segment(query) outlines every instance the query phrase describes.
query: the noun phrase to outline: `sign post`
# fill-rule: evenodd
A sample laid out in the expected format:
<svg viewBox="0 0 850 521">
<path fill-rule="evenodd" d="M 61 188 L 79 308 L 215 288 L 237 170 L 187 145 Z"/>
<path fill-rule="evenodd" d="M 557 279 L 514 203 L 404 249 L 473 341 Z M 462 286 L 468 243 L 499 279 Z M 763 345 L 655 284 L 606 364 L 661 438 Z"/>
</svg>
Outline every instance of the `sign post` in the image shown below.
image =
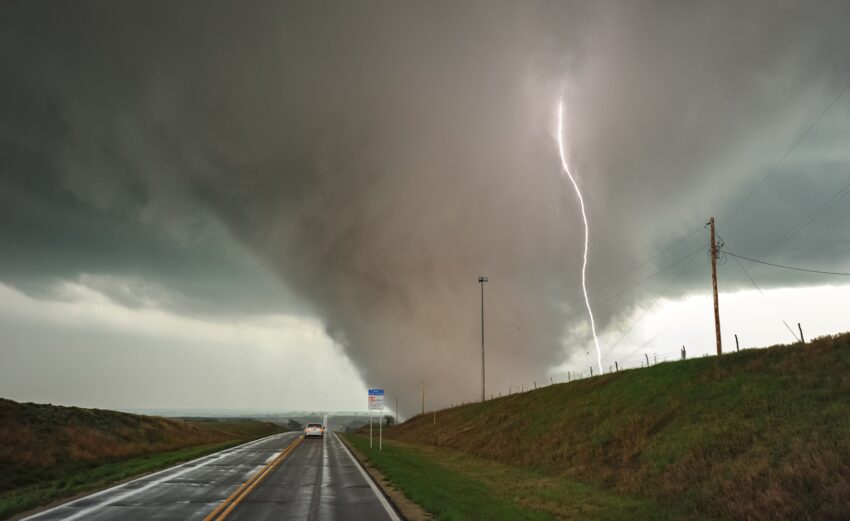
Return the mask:
<svg viewBox="0 0 850 521">
<path fill-rule="evenodd" d="M 368 406 L 370 413 L 370 448 L 372 448 L 372 411 L 377 410 L 382 412 L 384 405 L 384 389 L 380 388 L 370 388 L 368 391 Z M 379 450 L 382 450 L 382 430 L 381 419 L 379 416 Z"/>
</svg>

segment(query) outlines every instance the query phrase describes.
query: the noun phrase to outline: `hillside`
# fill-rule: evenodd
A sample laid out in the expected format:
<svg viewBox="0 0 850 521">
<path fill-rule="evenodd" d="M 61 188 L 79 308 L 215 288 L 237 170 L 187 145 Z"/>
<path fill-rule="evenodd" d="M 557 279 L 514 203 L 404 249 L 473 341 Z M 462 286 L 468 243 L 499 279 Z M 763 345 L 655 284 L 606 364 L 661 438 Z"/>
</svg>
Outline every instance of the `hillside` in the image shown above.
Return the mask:
<svg viewBox="0 0 850 521">
<path fill-rule="evenodd" d="M 101 410 L 17 402 L 0 398 L 0 518 L 54 499 L 101 486 L 110 482 L 198 456 L 246 440 L 282 431 L 280 426 L 270 423 L 247 420 L 199 420 L 187 421 Z"/>
<path fill-rule="evenodd" d="M 404 442 L 443 447 L 493 461 L 591 485 L 606 490 L 682 507 L 694 518 L 777 519 L 850 519 L 850 334 L 819 338 L 806 345 L 780 346 L 657 365 L 544 388 L 534 391 L 437 412 L 435 425 L 431 414 L 421 415 L 385 432 L 386 437 Z"/>
</svg>

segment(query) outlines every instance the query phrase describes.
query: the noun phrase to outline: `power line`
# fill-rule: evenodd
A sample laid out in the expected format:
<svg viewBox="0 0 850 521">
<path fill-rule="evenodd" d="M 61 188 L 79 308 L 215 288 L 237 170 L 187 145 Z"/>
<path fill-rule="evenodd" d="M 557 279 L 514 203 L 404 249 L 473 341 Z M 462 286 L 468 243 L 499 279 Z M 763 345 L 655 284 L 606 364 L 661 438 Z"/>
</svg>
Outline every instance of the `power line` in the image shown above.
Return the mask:
<svg viewBox="0 0 850 521">
<path fill-rule="evenodd" d="M 821 120 L 838 101 L 850 87 L 849 82 L 822 111 L 746 196 L 734 209 L 723 224 L 723 226 L 731 222 L 738 212 L 752 197 L 770 176 L 771 177 L 809 133 Z M 693 260 L 692 256 L 704 248 L 701 247 L 682 258 L 668 265 L 647 277 L 605 299 L 596 305 L 602 305 L 616 298 L 653 278 L 682 261 L 692 259 L 670 282 L 647 310 L 633 323 L 608 352 L 605 357 L 617 346 L 655 303 L 666 293 L 669 288 L 690 265 Z M 780 246 L 848 193 L 846 191 L 827 204 L 826 208 L 819 208 L 771 245 L 761 256 L 767 255 Z M 631 268 L 590 291 L 590 294 L 596 293 L 635 271 L 700 231 L 699 228 Z M 747 260 L 781 268 L 825 274 L 842 275 L 850 275 L 850 273 L 827 272 L 797 268 L 773 264 L 737 255 L 724 250 L 724 253 Z M 577 313 L 564 319 L 558 320 L 555 324 L 532 333 L 526 339 L 568 322 L 580 314 Z M 745 273 L 750 280 L 761 293 L 761 290 L 743 266 L 736 260 L 741 269 L 727 284 L 732 282 L 739 277 L 741 273 Z M 496 341 L 511 336 L 516 333 L 512 332 L 497 337 Z"/>
<path fill-rule="evenodd" d="M 783 323 L 788 330 L 792 335 L 794 337 L 795 341 L 800 341 L 796 334 L 793 330 L 788 324 L 785 320 L 782 320 Z"/>
<path fill-rule="evenodd" d="M 616 299 L 644 283 L 656 277 L 676 265 L 686 260 L 691 259 L 706 247 L 703 245 L 689 253 L 683 257 L 665 266 L 651 275 L 640 280 L 628 287 L 623 289 L 603 300 L 596 303 L 596 306 L 602 306 Z M 546 332 L 563 325 L 584 314 L 584 311 L 575 313 L 548 326 L 533 332 L 524 337 L 525 340 Z M 491 342 L 491 345 L 499 345 L 498 340 L 502 340 L 510 334 L 506 334 L 498 338 L 496 342 Z"/>
<path fill-rule="evenodd" d="M 832 195 L 823 203 L 805 217 L 789 230 L 778 238 L 769 246 L 760 253 L 758 257 L 763 258 L 769 255 L 784 244 L 791 238 L 817 219 L 850 193 L 850 183 L 848 183 Z M 743 271 L 738 271 L 735 275 L 726 281 L 721 287 L 725 287 L 732 283 L 740 277 Z"/>
<path fill-rule="evenodd" d="M 743 264 L 734 256 L 733 257 L 736 263 L 740 268 L 740 269 L 747 277 L 751 282 L 755 288 L 759 291 L 760 294 L 764 296 L 764 293 L 760 287 L 751 276 L 748 271 L 744 268 Z"/>
<path fill-rule="evenodd" d="M 700 227 L 674 242 L 652 256 L 642 261 L 638 264 L 598 287 L 587 292 L 591 295 L 597 293 L 614 282 L 630 274 L 654 259 L 690 238 L 695 234 L 701 231 L 703 227 Z M 683 257 L 665 266 L 654 273 L 644 278 L 595 304 L 599 306 L 603 305 L 650 280 L 683 261 L 691 257 L 692 254 L 700 250 L 694 250 Z M 531 336 L 535 335 L 540 332 L 544 332 L 567 322 L 584 312 L 577 312 L 565 318 L 560 317 L 556 318 L 555 322 L 532 334 Z M 491 343 L 516 335 L 516 331 L 510 331 L 495 336 L 491 336 Z M 525 324 L 527 326 L 539 324 L 547 319 L 554 316 L 554 314 L 541 319 L 535 320 Z"/>
<path fill-rule="evenodd" d="M 723 226 L 731 222 L 740 209 L 746 204 L 764 183 L 784 162 L 809 133 L 820 121 L 824 116 L 838 101 L 850 87 L 849 82 L 837 95 L 819 114 L 815 119 L 747 195 L 734 209 L 724 222 Z M 826 203 L 777 240 L 761 256 L 767 255 L 783 244 L 847 194 L 850 184 Z M 690 266 L 690 261 L 670 282 L 662 293 L 630 326 L 606 354 L 606 358 L 613 350 L 631 331 L 634 327 L 666 292 L 676 279 Z M 850 273 L 827 272 L 818 270 L 812 270 L 779 265 L 737 255 L 724 250 L 723 252 L 735 257 L 781 268 L 824 274 L 841 275 L 850 275 Z M 743 271 L 757 289 L 763 294 L 761 289 L 736 258 L 736 262 L 742 270 L 732 278 L 733 280 L 739 277 Z"/>
<path fill-rule="evenodd" d="M 599 303 L 600 305 L 610 301 L 651 279 L 659 275 L 668 269 L 688 259 L 706 247 L 707 246 L 703 245 L 677 260 L 671 263 L 649 276 L 645 278 L 605 299 Z"/>
<path fill-rule="evenodd" d="M 749 201 L 769 177 L 771 177 L 809 133 L 821 120 L 846 92 L 850 86 L 849 82 L 836 96 L 818 115 L 815 119 L 735 208 L 726 219 L 723 226 L 731 222 L 740 209 Z M 606 354 L 606 358 L 620 342 L 630 333 L 633 328 L 643 317 L 664 295 L 670 287 L 689 266 L 693 260 L 692 256 L 705 247 L 701 247 L 696 250 L 647 277 L 605 299 L 596 305 L 602 305 L 614 299 L 660 274 L 673 266 L 686 259 L 691 258 L 690 262 L 671 280 L 662 292 L 644 312 L 630 326 Z M 817 218 L 843 197 L 850 193 L 848 185 L 826 203 L 822 205 L 776 241 L 759 256 L 768 255 Z M 700 231 L 701 227 L 630 269 L 617 276 L 600 286 L 593 289 L 590 293 L 596 293 L 615 282 L 628 275 Z M 850 276 L 850 273 L 829 272 L 774 264 L 738 255 L 724 250 L 723 253 L 739 258 L 784 269 L 824 274 Z M 741 269 L 727 284 L 732 282 L 744 273 L 758 290 L 763 294 L 760 288 L 736 258 L 737 263 Z M 565 323 L 574 317 L 568 317 L 554 326 Z M 532 336 L 552 328 L 547 328 L 531 334 Z"/>
<path fill-rule="evenodd" d="M 620 343 L 624 339 L 625 339 L 632 330 L 657 303 L 662 298 L 663 298 L 671 287 L 690 266 L 697 255 L 704 248 L 704 246 L 698 250 L 693 251 L 689 256 L 691 257 L 690 261 L 670 280 L 664 289 L 648 307 L 644 309 L 640 316 L 631 323 L 627 329 L 613 345 L 608 351 L 605 356 L 607 358 Z M 637 349 L 641 349 L 643 345 L 642 346 Z"/>
<path fill-rule="evenodd" d="M 641 262 L 632 268 L 611 279 L 598 287 L 593 288 L 590 292 L 592 294 L 600 291 L 614 282 L 630 274 L 674 247 L 688 239 L 697 233 L 702 232 L 702 227 L 699 227 L 685 236 L 671 244 L 667 247 L 650 257 Z"/>
<path fill-rule="evenodd" d="M 818 270 L 782 265 L 763 261 L 740 255 L 727 251 L 723 251 L 725 254 L 742 259 L 757 263 L 771 266 L 779 268 L 792 270 L 813 273 L 831 275 L 850 276 L 850 273 L 842 272 L 835 272 Z"/>
<path fill-rule="evenodd" d="M 850 193 L 850 183 L 848 183 L 837 192 L 832 195 L 827 201 L 823 203 L 784 235 L 777 239 L 761 256 L 765 256 L 781 246 L 791 238 L 802 230 Z"/>
<path fill-rule="evenodd" d="M 693 261 L 697 256 L 696 254 L 708 247 L 704 245 L 702 248 L 691 253 L 694 255 L 688 263 L 670 282 L 662 295 L 657 298 L 650 307 L 654 306 L 655 304 L 681 275 L 689 268 Z M 652 340 L 653 340 L 663 333 L 663 331 L 650 339 L 639 346 L 628 354 L 624 359 L 629 359 L 634 356 L 637 352 L 641 350 Z M 630 325 L 629 331 L 641 320 L 646 313 L 646 310 L 637 320 Z M 625 336 L 624 334 L 617 343 L 619 343 Z M 609 354 L 613 351 L 613 347 L 609 352 Z"/>
<path fill-rule="evenodd" d="M 764 293 L 760 287 L 738 259 L 733 256 L 733 258 L 740 268 L 760 294 L 765 300 L 767 297 Z M 793 336 L 795 341 L 799 341 L 796 335 L 788 324 L 783 318 L 781 321 Z"/>
<path fill-rule="evenodd" d="M 730 214 L 724 222 L 723 227 L 731 221 L 740 209 L 758 190 L 762 185 L 776 170 L 802 141 L 806 136 L 832 107 L 844 94 L 850 87 L 849 82 L 839 93 L 821 112 L 817 117 L 782 156 L 777 163 L 774 164 L 767 173 Z"/>
</svg>

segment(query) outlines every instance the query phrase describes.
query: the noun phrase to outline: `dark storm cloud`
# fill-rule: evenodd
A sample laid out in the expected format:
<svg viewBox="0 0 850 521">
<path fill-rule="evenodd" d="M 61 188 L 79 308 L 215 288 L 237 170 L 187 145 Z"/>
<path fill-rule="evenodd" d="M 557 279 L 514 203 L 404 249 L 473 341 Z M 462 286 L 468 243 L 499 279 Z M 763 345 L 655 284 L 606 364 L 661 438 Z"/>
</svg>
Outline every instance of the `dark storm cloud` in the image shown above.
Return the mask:
<svg viewBox="0 0 850 521">
<path fill-rule="evenodd" d="M 161 230 L 145 225 L 138 217 L 143 208 L 137 204 L 108 211 L 79 200 L 62 187 L 63 179 L 56 166 L 38 153 L 4 140 L 0 145 L 0 162 L 3 166 L 3 189 L 0 193 L 0 232 L 3 238 L 2 279 L 35 297 L 56 298 L 61 282 L 82 280 L 123 305 L 135 307 L 149 303 L 157 303 L 188 313 L 246 313 L 296 309 L 293 303 L 280 302 L 288 294 L 275 279 L 265 275 L 261 264 L 236 251 L 228 251 L 233 246 L 209 233 L 201 233 L 190 245 L 176 241 Z M 130 283 L 110 280 L 117 276 L 132 277 Z"/>
<path fill-rule="evenodd" d="M 729 213 L 848 80 L 849 15 L 847 3 L 639 3 L 506 4 L 483 2 L 411 5 L 238 3 L 196 6 L 167 3 L 6 4 L 2 25 L 2 85 L 3 281 L 14 285 L 93 274 L 130 274 L 180 293 L 199 306 L 256 309 L 278 307 L 256 274 L 253 286 L 239 287 L 252 271 L 215 249 L 241 244 L 299 295 L 358 366 L 367 382 L 398 388 L 432 381 L 438 401 L 471 397 L 477 385 L 478 274 L 491 276 L 487 287 L 490 381 L 501 386 L 538 378 L 561 359 L 562 339 L 569 330 L 572 342 L 586 342 L 586 332 L 565 318 L 581 312 L 579 277 L 581 233 L 574 194 L 561 178 L 552 134 L 556 99 L 566 93 L 569 153 L 586 192 L 592 226 L 590 285 L 594 288 L 702 224 L 708 215 Z M 788 161 L 741 211 L 723 237 L 746 254 L 806 214 L 846 178 L 848 158 L 839 154 L 848 136 L 846 99 L 824 120 L 827 135 L 814 133 L 799 151 L 806 161 Z M 849 233 L 838 220 L 825 218 L 819 231 L 792 245 L 800 258 L 828 268 Z M 659 278 L 599 308 L 603 327 L 642 296 L 655 295 L 667 281 Z M 705 257 L 700 254 L 671 290 L 672 296 L 703 285 Z M 701 232 L 646 267 L 663 266 L 700 246 Z M 647 272 L 640 271 L 594 294 L 596 302 L 612 296 Z M 799 282 L 785 277 L 766 280 L 768 285 Z M 232 286 L 210 289 L 230 277 Z"/>
</svg>

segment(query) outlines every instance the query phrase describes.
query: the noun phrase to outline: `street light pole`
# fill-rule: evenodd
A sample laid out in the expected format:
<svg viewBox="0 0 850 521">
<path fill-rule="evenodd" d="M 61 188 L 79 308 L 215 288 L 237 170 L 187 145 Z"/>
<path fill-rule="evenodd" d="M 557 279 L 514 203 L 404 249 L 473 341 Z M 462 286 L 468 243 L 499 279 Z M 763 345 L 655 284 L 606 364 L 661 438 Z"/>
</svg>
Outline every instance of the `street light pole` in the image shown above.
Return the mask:
<svg viewBox="0 0 850 521">
<path fill-rule="evenodd" d="M 479 282 L 481 286 L 481 352 L 482 392 L 481 402 L 485 401 L 486 396 L 485 391 L 485 359 L 484 336 L 484 283 L 489 281 L 487 276 L 479 276 Z"/>
</svg>

